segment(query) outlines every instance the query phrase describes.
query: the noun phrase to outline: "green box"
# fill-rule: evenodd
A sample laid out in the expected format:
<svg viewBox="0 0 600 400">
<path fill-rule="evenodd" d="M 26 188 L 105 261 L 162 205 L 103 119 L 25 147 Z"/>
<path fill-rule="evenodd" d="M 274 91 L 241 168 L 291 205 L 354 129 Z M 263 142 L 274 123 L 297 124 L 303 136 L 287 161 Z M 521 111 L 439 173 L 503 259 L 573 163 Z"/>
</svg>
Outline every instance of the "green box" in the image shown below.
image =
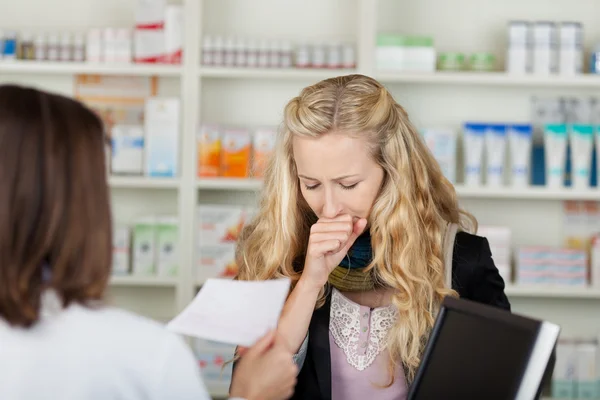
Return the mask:
<svg viewBox="0 0 600 400">
<path fill-rule="evenodd" d="M 171 277 L 178 276 L 180 263 L 179 262 L 179 237 L 178 220 L 174 217 L 165 217 L 163 218 L 159 218 L 156 229 L 157 233 L 158 251 L 157 250 L 158 267 L 157 265 L 158 275 Z"/>
<path fill-rule="evenodd" d="M 147 276 L 156 274 L 156 222 L 155 218 L 149 217 L 148 217 L 137 220 L 133 227 L 133 266 L 132 270 L 134 275 Z"/>
</svg>

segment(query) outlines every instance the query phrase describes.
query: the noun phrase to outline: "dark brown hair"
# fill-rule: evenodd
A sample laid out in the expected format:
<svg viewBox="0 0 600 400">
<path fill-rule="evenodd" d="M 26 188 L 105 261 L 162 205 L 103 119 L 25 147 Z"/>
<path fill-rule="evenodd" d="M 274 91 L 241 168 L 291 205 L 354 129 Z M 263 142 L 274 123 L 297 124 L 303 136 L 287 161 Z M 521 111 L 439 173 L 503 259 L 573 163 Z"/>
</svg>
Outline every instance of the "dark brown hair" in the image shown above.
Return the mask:
<svg viewBox="0 0 600 400">
<path fill-rule="evenodd" d="M 85 304 L 92 300 L 102 299 L 110 274 L 112 249 L 111 217 L 106 172 L 103 124 L 97 115 L 80 103 L 69 98 L 15 85 L 0 85 L 0 316 L 12 325 L 29 327 L 39 319 L 42 292 L 47 288 L 53 288 L 61 298 L 65 307 L 72 303 Z M 48 279 L 43 278 L 44 267 L 51 271 Z"/>
</svg>

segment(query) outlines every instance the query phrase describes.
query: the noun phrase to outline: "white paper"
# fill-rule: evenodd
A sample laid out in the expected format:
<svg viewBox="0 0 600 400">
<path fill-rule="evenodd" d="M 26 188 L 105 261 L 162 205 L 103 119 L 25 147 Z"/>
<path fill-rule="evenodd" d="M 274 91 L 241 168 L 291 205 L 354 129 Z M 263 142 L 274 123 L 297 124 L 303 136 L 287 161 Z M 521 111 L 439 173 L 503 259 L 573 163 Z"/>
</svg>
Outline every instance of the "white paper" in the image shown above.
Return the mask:
<svg viewBox="0 0 600 400">
<path fill-rule="evenodd" d="M 222 279 L 208 279 L 192 302 L 177 316 L 167 324 L 167 329 L 182 334 L 215 341 L 248 347 L 252 345 L 269 331 L 277 326 L 279 317 L 288 294 L 290 285 L 290 278 L 284 278 L 275 280 L 261 281 L 238 281 Z"/>
</svg>

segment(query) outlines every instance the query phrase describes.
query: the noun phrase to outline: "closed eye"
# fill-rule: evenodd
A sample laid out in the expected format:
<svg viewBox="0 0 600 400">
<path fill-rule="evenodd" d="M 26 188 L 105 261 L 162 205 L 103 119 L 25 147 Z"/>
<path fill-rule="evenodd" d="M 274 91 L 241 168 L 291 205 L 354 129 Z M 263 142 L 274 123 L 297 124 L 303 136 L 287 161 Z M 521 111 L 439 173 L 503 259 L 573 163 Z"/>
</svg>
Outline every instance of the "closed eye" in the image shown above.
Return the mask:
<svg viewBox="0 0 600 400">
<path fill-rule="evenodd" d="M 345 185 L 341 184 L 339 185 L 343 188 L 342 189 L 346 190 L 350 190 L 355 188 L 356 187 L 358 183 L 357 183 L 350 185 Z"/>
<path fill-rule="evenodd" d="M 320 184 L 308 185 L 304 184 L 306 185 L 304 185 L 306 190 L 314 190 L 320 186 Z"/>
</svg>

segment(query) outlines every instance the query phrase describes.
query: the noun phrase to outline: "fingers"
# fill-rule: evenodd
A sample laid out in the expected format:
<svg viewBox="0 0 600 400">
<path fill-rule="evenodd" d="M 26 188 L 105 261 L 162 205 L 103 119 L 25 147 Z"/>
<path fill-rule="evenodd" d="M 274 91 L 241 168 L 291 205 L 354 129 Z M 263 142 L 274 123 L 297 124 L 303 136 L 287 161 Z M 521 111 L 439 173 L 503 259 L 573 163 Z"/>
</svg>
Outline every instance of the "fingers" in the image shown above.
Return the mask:
<svg viewBox="0 0 600 400">
<path fill-rule="evenodd" d="M 271 330 L 254 344 L 253 346 L 248 349 L 245 353 L 250 356 L 253 355 L 259 355 L 263 353 L 269 349 L 273 343 L 275 339 L 276 333 L 274 330 Z"/>
<path fill-rule="evenodd" d="M 317 258 L 329 253 L 335 253 L 339 251 L 343 246 L 342 241 L 335 239 L 331 240 L 328 240 L 317 243 L 312 244 L 309 249 L 308 252 L 311 257 Z"/>
<path fill-rule="evenodd" d="M 367 220 L 363 218 L 362 218 L 355 222 L 353 226 L 353 230 L 347 241 L 344 244 L 343 250 L 348 251 L 357 238 L 363 233 L 367 225 Z"/>
<path fill-rule="evenodd" d="M 320 221 L 311 226 L 311 234 L 333 232 L 337 231 L 340 232 L 347 232 L 349 236 L 352 232 L 353 226 L 351 221 L 343 222 L 338 221 L 326 222 L 322 222 Z"/>
<path fill-rule="evenodd" d="M 331 240 L 336 240 L 341 243 L 345 244 L 350 237 L 352 232 L 339 231 L 334 232 L 320 232 L 311 234 L 309 238 L 309 243 L 313 244 L 316 243 L 323 242 Z"/>
</svg>

